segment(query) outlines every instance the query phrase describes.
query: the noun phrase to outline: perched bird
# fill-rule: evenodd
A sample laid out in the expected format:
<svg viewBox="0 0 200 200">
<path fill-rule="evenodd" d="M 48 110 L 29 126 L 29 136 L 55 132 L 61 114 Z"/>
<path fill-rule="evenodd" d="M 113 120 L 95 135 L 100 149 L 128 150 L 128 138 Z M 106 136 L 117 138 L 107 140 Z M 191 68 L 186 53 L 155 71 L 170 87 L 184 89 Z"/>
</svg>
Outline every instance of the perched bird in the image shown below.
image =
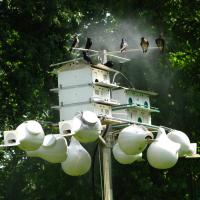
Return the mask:
<svg viewBox="0 0 200 200">
<path fill-rule="evenodd" d="M 108 67 L 113 68 L 114 65 L 112 61 L 107 61 L 104 65 Z"/>
<path fill-rule="evenodd" d="M 165 44 L 165 40 L 163 38 L 161 33 L 157 39 L 155 39 L 155 41 L 157 46 L 160 50 L 162 54 L 164 51 Z"/>
<path fill-rule="evenodd" d="M 90 49 L 92 45 L 92 41 L 91 38 L 87 38 L 86 45 L 85 44 L 85 49 Z"/>
<path fill-rule="evenodd" d="M 148 49 L 149 45 L 149 43 L 147 39 L 143 37 L 141 39 L 141 43 L 140 44 L 142 48 L 144 54 L 145 53 L 146 53 Z"/>
<path fill-rule="evenodd" d="M 78 34 L 75 34 L 73 40 L 71 47 L 69 51 L 71 52 L 73 48 L 74 48 L 78 47 L 79 43 L 79 41 Z"/>
<path fill-rule="evenodd" d="M 87 60 L 87 63 L 92 64 L 92 61 L 88 54 L 88 51 L 83 51 L 83 58 L 86 62 Z M 92 45 L 92 41 L 91 38 L 87 38 L 86 45 L 85 44 L 85 49 L 90 49 Z"/>
<path fill-rule="evenodd" d="M 92 60 L 91 59 L 86 51 L 83 51 L 83 58 L 86 62 L 87 60 L 87 63 L 92 64 Z"/>
<path fill-rule="evenodd" d="M 123 52 L 127 50 L 128 44 L 126 39 L 124 38 L 123 37 L 120 45 L 120 51 Z"/>
</svg>

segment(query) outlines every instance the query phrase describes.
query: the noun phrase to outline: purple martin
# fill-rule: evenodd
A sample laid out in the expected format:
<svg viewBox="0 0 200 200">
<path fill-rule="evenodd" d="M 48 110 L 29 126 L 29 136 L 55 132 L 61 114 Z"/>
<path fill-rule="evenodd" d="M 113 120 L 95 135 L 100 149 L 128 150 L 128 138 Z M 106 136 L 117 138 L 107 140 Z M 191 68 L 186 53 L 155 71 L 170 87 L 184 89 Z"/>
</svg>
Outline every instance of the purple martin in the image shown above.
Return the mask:
<svg viewBox="0 0 200 200">
<path fill-rule="evenodd" d="M 149 43 L 147 39 L 143 37 L 141 39 L 141 43 L 140 44 L 142 48 L 144 54 L 145 53 L 146 53 L 148 49 L 149 45 Z"/>
<path fill-rule="evenodd" d="M 104 65 L 108 67 L 113 68 L 114 65 L 112 61 L 107 61 Z"/>
<path fill-rule="evenodd" d="M 123 52 L 127 50 L 128 44 L 126 39 L 124 38 L 122 38 L 120 46 L 120 51 Z"/>
<path fill-rule="evenodd" d="M 92 61 L 88 54 L 88 52 L 84 51 L 83 52 L 83 58 L 88 64 L 92 64 Z"/>
<path fill-rule="evenodd" d="M 162 36 L 162 35 L 161 33 L 157 39 L 155 39 L 155 41 L 157 46 L 160 50 L 162 54 L 164 51 L 165 45 L 165 41 Z"/>
<path fill-rule="evenodd" d="M 85 49 L 90 49 L 92 45 L 92 41 L 91 38 L 87 38 L 86 45 L 85 44 Z"/>
<path fill-rule="evenodd" d="M 79 41 L 78 34 L 75 34 L 73 40 L 71 47 L 69 51 L 71 52 L 73 48 L 77 48 L 79 44 Z"/>
</svg>

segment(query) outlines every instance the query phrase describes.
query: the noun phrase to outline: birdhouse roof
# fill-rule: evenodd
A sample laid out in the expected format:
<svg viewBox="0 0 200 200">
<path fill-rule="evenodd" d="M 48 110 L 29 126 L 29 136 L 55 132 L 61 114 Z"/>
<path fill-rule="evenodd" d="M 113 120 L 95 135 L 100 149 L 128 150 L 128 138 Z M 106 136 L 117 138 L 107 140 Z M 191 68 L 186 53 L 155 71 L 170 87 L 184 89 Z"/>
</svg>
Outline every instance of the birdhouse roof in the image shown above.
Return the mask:
<svg viewBox="0 0 200 200">
<path fill-rule="evenodd" d="M 53 73 L 58 74 L 60 72 L 61 72 L 73 69 L 78 68 L 91 66 L 88 64 L 86 64 L 82 58 L 78 58 L 80 59 L 75 59 L 71 60 L 58 63 L 54 64 L 51 64 L 50 67 L 55 67 L 55 70 L 54 68 Z"/>
<path fill-rule="evenodd" d="M 141 90 L 133 88 L 127 88 L 126 90 L 128 91 L 140 93 L 149 95 L 154 96 L 158 95 L 158 94 L 152 91 Z"/>
<path fill-rule="evenodd" d="M 99 63 L 95 65 L 92 65 L 92 67 L 100 69 L 111 72 L 115 72 L 113 73 L 117 72 L 118 72 L 118 71 L 104 65 L 100 63 Z"/>
<path fill-rule="evenodd" d="M 60 72 L 69 70 L 77 68 L 88 67 L 96 68 L 99 69 L 111 72 L 118 72 L 118 71 L 108 67 L 104 65 L 99 63 L 97 64 L 91 65 L 86 63 L 82 58 L 77 58 L 79 59 L 75 59 L 71 60 L 58 63 L 54 64 L 51 64 L 50 67 L 59 67 L 55 69 L 54 68 L 53 73 L 58 74 Z"/>
<path fill-rule="evenodd" d="M 158 94 L 152 91 L 141 90 L 133 88 L 119 87 L 116 89 L 124 89 L 125 92 L 131 92 L 145 94 L 150 96 L 154 96 L 158 95 Z"/>
</svg>

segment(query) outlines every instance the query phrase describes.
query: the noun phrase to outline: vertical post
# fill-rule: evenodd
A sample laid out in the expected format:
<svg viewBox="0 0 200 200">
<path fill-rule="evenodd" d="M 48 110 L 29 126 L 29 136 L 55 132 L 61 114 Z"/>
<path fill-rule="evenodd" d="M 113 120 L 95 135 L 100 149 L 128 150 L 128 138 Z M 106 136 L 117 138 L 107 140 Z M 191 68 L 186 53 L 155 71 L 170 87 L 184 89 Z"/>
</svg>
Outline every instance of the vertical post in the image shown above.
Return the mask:
<svg viewBox="0 0 200 200">
<path fill-rule="evenodd" d="M 112 177 L 111 160 L 111 136 L 108 132 L 105 139 L 107 144 L 108 145 L 102 145 L 102 149 L 103 163 L 103 171 L 104 189 L 104 200 L 113 200 L 113 196 L 112 181 Z"/>
<path fill-rule="evenodd" d="M 107 63 L 107 51 L 105 50 L 103 50 L 103 64 Z"/>
</svg>

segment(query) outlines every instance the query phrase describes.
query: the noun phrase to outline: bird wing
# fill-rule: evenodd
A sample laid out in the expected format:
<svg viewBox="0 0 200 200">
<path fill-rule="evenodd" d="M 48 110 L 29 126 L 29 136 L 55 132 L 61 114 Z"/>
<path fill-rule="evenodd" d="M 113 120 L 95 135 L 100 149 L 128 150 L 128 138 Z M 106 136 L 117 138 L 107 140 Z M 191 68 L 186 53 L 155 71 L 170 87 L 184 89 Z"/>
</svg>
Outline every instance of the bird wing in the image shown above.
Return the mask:
<svg viewBox="0 0 200 200">
<path fill-rule="evenodd" d="M 72 48 L 76 46 L 77 42 L 77 41 L 78 40 L 74 39 L 71 46 Z"/>
<path fill-rule="evenodd" d="M 157 38 L 155 41 L 158 47 L 164 47 L 165 43 L 165 40 L 161 38 Z"/>
<path fill-rule="evenodd" d="M 165 41 L 166 40 L 162 39 L 163 48 L 165 45 Z"/>
<path fill-rule="evenodd" d="M 140 43 L 141 47 L 143 48 L 147 48 L 149 46 L 149 42 L 148 41 L 144 41 Z"/>
<path fill-rule="evenodd" d="M 85 49 L 90 49 L 92 45 L 92 40 L 90 39 L 88 39 L 85 46 Z"/>
<path fill-rule="evenodd" d="M 120 47 L 121 50 L 123 47 L 123 42 L 121 42 Z"/>
<path fill-rule="evenodd" d="M 158 47 L 159 45 L 160 47 L 160 39 L 158 37 L 155 41 Z"/>
</svg>

